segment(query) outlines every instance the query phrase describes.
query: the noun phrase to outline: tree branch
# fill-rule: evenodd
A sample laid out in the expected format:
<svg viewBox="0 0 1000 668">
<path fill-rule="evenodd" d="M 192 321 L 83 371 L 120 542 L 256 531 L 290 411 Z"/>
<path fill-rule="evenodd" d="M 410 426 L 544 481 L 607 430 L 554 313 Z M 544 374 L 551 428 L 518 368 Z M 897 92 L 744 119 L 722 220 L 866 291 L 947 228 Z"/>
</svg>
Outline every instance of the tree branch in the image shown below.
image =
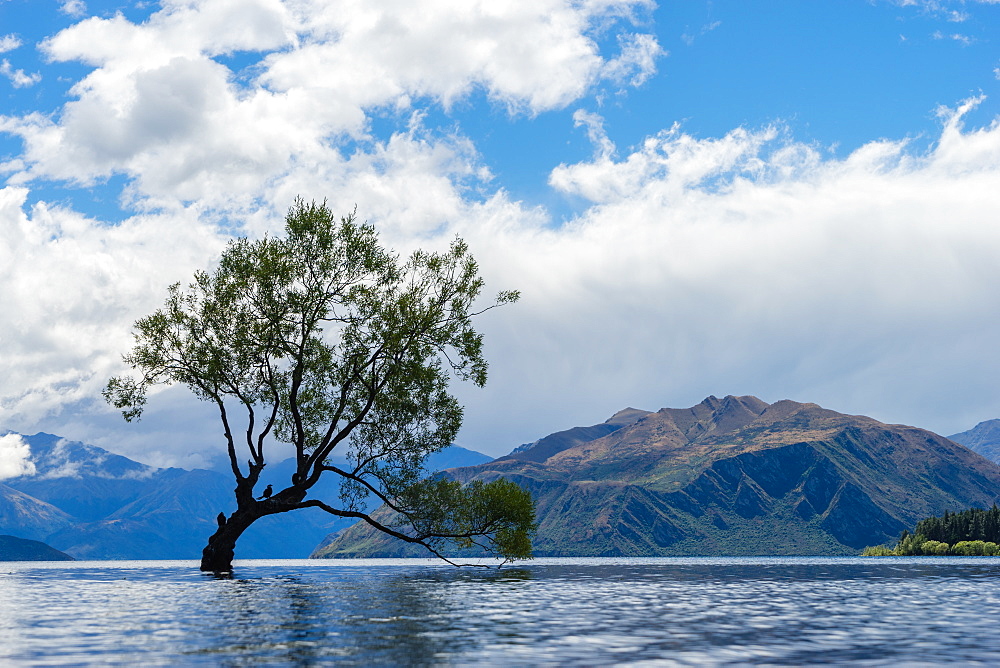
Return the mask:
<svg viewBox="0 0 1000 668">
<path fill-rule="evenodd" d="M 470 536 L 438 534 L 415 537 L 402 533 L 382 524 L 365 513 L 336 509 L 318 500 L 310 500 L 299 503 L 296 508 L 316 507 L 336 516 L 356 518 L 364 521 L 376 529 L 389 535 L 409 543 L 421 545 L 437 557 L 453 566 L 460 567 L 464 566 L 490 568 L 487 564 L 463 564 L 455 562 L 444 556 L 435 548 L 425 541 L 429 538 L 466 538 Z M 501 565 L 507 563 L 506 559 Z"/>
</svg>

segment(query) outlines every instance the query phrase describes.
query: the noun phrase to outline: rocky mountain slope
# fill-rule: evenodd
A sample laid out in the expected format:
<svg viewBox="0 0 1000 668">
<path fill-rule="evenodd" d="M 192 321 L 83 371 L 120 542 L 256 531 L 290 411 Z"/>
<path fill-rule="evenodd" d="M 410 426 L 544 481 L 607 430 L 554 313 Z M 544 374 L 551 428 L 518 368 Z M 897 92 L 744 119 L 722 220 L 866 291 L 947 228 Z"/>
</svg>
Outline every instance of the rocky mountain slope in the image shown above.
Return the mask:
<svg viewBox="0 0 1000 668">
<path fill-rule="evenodd" d="M 489 463 L 448 472 L 462 482 L 506 476 L 530 490 L 536 501 L 540 529 L 535 543 L 537 555 L 610 556 L 627 555 L 822 555 L 853 554 L 863 547 L 891 541 L 921 518 L 975 506 L 986 507 L 1000 499 L 1000 466 L 950 440 L 919 428 L 884 424 L 867 417 L 845 415 L 810 404 L 783 400 L 770 405 L 752 396 L 709 397 L 695 407 L 647 413 L 630 409 L 610 419 L 605 429 L 568 430 Z M 421 554 L 410 547 L 373 534 L 366 526 L 355 525 L 326 542 L 314 556 L 396 556 Z"/>
<path fill-rule="evenodd" d="M 29 444 L 35 473 L 5 480 L 0 485 L 0 533 L 42 541 L 79 559 L 196 559 L 216 526 L 216 515 L 234 510 L 232 475 L 208 470 L 156 469 L 95 447 L 45 434 L 21 437 Z M 264 518 L 253 525 L 238 544 L 238 558 L 305 558 L 325 536 L 352 523 L 348 520 L 336 518 L 316 508 Z M 487 462 L 490 457 L 454 446 L 438 454 L 428 463 L 435 469 Z M 294 463 L 289 460 L 268 465 L 260 485 L 289 481 Z M 314 497 L 336 499 L 339 489 L 336 482 L 323 480 L 315 490 Z"/>
<path fill-rule="evenodd" d="M 0 533 L 12 532 L 23 538 L 39 540 L 60 529 L 73 523 L 72 516 L 53 505 L 24 493 L 0 482 Z"/>
</svg>

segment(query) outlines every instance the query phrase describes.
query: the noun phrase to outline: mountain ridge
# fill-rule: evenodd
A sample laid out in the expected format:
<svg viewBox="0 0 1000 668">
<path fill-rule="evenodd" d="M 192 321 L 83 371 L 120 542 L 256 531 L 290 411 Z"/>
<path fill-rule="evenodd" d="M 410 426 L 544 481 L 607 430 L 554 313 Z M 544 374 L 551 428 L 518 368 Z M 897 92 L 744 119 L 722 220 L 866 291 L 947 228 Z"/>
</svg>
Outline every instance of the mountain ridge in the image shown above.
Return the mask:
<svg viewBox="0 0 1000 668">
<path fill-rule="evenodd" d="M 485 464 L 448 472 L 462 482 L 508 477 L 528 488 L 536 499 L 539 522 L 536 554 L 578 556 L 676 556 L 690 554 L 856 554 L 861 547 L 888 541 L 923 517 L 980 504 L 987 506 L 1000 499 L 1000 466 L 941 436 L 916 427 L 884 424 L 868 417 L 841 414 L 814 404 L 784 400 L 769 404 L 753 396 L 710 397 L 687 409 L 666 408 L 645 414 L 620 429 L 554 452 L 523 450 L 520 458 L 503 457 Z M 354 526 L 327 542 L 315 556 L 400 556 L 417 552 L 374 539 L 365 527 Z M 534 447 L 543 448 L 546 439 L 539 439 Z"/>
</svg>

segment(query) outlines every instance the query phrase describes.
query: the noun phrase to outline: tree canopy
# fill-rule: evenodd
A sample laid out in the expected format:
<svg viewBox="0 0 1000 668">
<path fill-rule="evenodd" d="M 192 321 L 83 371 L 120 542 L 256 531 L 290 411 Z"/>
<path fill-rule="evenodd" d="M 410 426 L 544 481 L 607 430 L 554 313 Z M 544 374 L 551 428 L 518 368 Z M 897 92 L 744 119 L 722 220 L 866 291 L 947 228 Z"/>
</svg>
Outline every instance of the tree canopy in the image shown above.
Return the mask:
<svg viewBox="0 0 1000 668">
<path fill-rule="evenodd" d="M 479 545 L 506 560 L 530 557 L 535 512 L 529 493 L 503 479 L 461 486 L 443 476 L 424 477 L 425 457 L 452 444 L 462 422 L 463 410 L 448 388 L 453 377 L 482 386 L 488 377 L 482 339 L 471 320 L 486 310 L 518 300 L 518 292 L 501 292 L 491 305 L 475 310 L 484 283 L 466 244 L 457 238 L 444 253 L 416 251 L 405 261 L 381 246 L 373 226 L 358 221 L 353 213 L 337 219 L 326 204 L 296 200 L 285 218 L 285 236 L 231 240 L 213 272 L 198 271 L 190 285 L 172 284 L 162 308 L 135 322 L 133 349 L 122 358 L 136 373 L 110 379 L 104 397 L 130 421 L 141 417 L 150 387 L 179 383 L 218 409 L 235 484 L 237 509 L 229 518 L 220 513 L 218 531 L 210 538 L 202 559 L 203 570 L 229 570 L 237 537 L 259 517 L 314 506 L 337 516 L 357 518 L 403 540 L 422 544 L 440 557 L 448 545 Z M 254 493 L 273 439 L 293 445 L 297 466 L 286 487 L 259 501 Z M 324 474 L 341 477 L 340 499 L 308 499 L 308 492 Z M 373 496 L 396 512 L 394 523 L 382 524 L 368 513 L 364 501 Z M 348 457 L 349 467 L 337 466 L 329 459 L 335 451 Z"/>
<path fill-rule="evenodd" d="M 865 548 L 864 554 L 868 556 L 909 556 L 932 555 L 983 556 L 997 556 L 1000 552 L 1000 509 L 995 503 L 990 509 L 972 508 L 954 513 L 947 511 L 940 517 L 933 516 L 919 521 L 912 534 L 905 529 L 894 547 L 876 546 Z"/>
</svg>

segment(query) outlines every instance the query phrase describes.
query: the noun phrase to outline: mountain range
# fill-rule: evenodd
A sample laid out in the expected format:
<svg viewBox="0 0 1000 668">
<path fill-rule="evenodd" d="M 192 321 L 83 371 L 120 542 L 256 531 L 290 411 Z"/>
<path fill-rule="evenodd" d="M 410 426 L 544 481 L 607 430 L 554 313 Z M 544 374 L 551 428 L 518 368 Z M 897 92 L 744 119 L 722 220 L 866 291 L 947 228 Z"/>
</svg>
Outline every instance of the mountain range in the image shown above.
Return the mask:
<svg viewBox="0 0 1000 668">
<path fill-rule="evenodd" d="M 536 500 L 539 522 L 536 555 L 573 555 L 854 554 L 863 546 L 889 542 L 924 517 L 976 506 L 985 508 L 1000 499 L 1000 467 L 994 461 L 1000 454 L 1000 420 L 990 420 L 948 439 L 915 427 L 884 424 L 867 417 L 844 415 L 812 404 L 783 401 L 769 404 L 751 396 L 709 397 L 692 408 L 651 411 L 627 408 L 601 423 L 564 430 L 518 447 L 499 460 L 455 446 L 435 455 L 429 465 L 463 482 L 508 477 L 528 488 Z M 40 542 L 80 559 L 197 559 L 219 513 L 233 510 L 231 475 L 220 471 L 153 468 L 99 448 L 47 434 L 21 437 L 29 444 L 35 473 L 0 481 L 0 533 Z M 308 556 L 425 556 L 421 551 L 314 509 L 259 520 L 239 541 L 239 558 L 299 558 Z M 289 479 L 294 462 L 290 460 L 269 465 L 261 485 Z M 326 480 L 315 496 L 337 498 L 337 484 Z"/>
<path fill-rule="evenodd" d="M 35 473 L 0 481 L 0 533 L 43 542 L 78 559 L 196 559 L 216 526 L 216 515 L 234 510 L 232 474 L 202 469 L 154 468 L 96 447 L 43 433 L 21 437 L 29 446 Z M 239 539 L 238 558 L 305 558 L 325 536 L 349 525 L 352 521 L 334 517 L 318 509 L 307 509 L 260 519 Z M 485 455 L 453 446 L 429 458 L 428 467 L 433 470 L 480 463 L 491 459 Z M 261 486 L 290 480 L 295 461 L 291 459 L 269 465 L 261 478 Z M 316 498 L 336 499 L 340 488 L 334 480 L 323 479 L 312 491 Z"/>
<path fill-rule="evenodd" d="M 490 462 L 447 472 L 461 482 L 507 477 L 528 489 L 535 498 L 539 524 L 534 553 L 541 556 L 823 555 L 857 554 L 862 547 L 893 541 L 900 532 L 926 517 L 973 507 L 988 507 L 1000 499 L 1000 466 L 953 441 L 923 429 L 882 423 L 868 417 L 840 414 L 813 404 L 782 400 L 771 405 L 753 396 L 710 397 L 690 408 L 649 411 L 627 408 L 600 424 L 557 432 Z M 421 549 L 385 538 L 359 523 L 328 538 L 313 555 L 319 557 L 416 556 Z"/>
</svg>

